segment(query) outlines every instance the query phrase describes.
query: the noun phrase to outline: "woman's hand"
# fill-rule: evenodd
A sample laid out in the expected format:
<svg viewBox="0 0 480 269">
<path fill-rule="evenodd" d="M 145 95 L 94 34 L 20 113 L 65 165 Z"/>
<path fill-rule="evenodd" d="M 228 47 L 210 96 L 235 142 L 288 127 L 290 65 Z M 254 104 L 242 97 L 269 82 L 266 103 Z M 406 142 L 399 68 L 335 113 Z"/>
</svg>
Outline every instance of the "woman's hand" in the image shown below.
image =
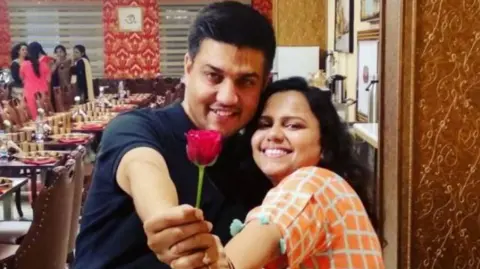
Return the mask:
<svg viewBox="0 0 480 269">
<path fill-rule="evenodd" d="M 223 246 L 220 240 L 217 236 L 213 236 L 215 240 L 215 245 L 204 251 L 198 252 L 192 255 L 188 256 L 181 257 L 173 261 L 170 265 L 173 269 L 190 269 L 194 268 L 201 269 L 232 269 L 228 257 L 227 257 Z M 197 262 L 201 257 L 202 263 L 200 264 Z"/>
</svg>

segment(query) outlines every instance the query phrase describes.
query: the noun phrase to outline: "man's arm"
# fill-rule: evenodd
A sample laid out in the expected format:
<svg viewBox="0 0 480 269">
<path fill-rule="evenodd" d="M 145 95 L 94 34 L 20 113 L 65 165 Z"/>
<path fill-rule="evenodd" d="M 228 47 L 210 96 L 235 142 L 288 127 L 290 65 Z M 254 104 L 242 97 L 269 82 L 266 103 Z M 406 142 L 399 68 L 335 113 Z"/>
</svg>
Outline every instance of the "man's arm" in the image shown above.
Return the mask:
<svg viewBox="0 0 480 269">
<path fill-rule="evenodd" d="M 217 260 L 215 238 L 210 233 L 212 224 L 204 220 L 203 212 L 188 205 L 178 206 L 178 195 L 174 184 L 169 175 L 168 167 L 162 155 L 152 148 L 146 147 L 138 147 L 127 152 L 120 161 L 116 174 L 116 180 L 122 190 L 132 197 L 137 213 L 144 224 L 144 228 L 147 238 L 149 247 L 156 255 L 159 260 L 167 264 L 180 257 L 185 257 L 191 269 L 203 266 L 204 253 L 208 253 Z M 179 243 L 184 247 L 180 250 L 173 248 Z"/>
<path fill-rule="evenodd" d="M 144 147 L 139 147 L 129 151 L 124 155 L 119 164 L 116 175 L 117 182 L 122 190 L 132 197 L 134 202 L 137 213 L 142 220 L 144 222 L 157 214 L 167 209 L 178 205 L 178 200 L 177 191 L 170 177 L 166 163 L 162 155 L 152 148 Z"/>
</svg>

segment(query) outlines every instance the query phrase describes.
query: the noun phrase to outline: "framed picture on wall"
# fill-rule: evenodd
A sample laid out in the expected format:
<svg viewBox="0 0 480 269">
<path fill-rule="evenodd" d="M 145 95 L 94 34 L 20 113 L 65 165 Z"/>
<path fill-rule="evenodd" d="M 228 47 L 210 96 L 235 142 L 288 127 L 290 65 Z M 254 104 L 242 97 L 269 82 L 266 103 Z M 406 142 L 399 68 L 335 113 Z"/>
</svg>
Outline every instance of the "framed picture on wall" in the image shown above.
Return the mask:
<svg viewBox="0 0 480 269">
<path fill-rule="evenodd" d="M 361 15 L 360 17 L 361 21 L 378 21 L 380 16 L 380 0 L 361 0 Z"/>
<path fill-rule="evenodd" d="M 118 17 L 118 27 L 120 32 L 141 32 L 143 29 L 143 9 L 140 7 L 127 6 L 123 7 L 117 7 Z"/>
<path fill-rule="evenodd" d="M 334 47 L 335 51 L 349 53 L 353 53 L 353 42 L 354 20 L 354 0 L 335 0 L 335 21 L 334 25 L 335 29 L 334 33 Z"/>
<path fill-rule="evenodd" d="M 375 30 L 359 31 L 357 35 L 357 47 L 358 51 L 357 70 L 357 103 L 356 120 L 360 122 L 368 122 L 370 118 L 374 121 L 378 120 L 377 114 L 378 110 L 377 93 L 379 92 L 378 73 L 379 37 L 379 29 L 373 29 Z"/>
</svg>

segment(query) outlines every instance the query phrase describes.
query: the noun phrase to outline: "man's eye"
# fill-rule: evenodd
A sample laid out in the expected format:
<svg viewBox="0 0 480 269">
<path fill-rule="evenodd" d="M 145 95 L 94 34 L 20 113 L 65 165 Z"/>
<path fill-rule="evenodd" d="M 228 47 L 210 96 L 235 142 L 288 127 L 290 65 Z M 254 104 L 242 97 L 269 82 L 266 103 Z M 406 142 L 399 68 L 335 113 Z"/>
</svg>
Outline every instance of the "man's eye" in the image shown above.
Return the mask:
<svg viewBox="0 0 480 269">
<path fill-rule="evenodd" d="M 205 74 L 207 75 L 207 79 L 211 82 L 217 84 L 221 82 L 222 78 L 221 76 L 215 73 L 210 72 L 210 73 Z"/>
</svg>

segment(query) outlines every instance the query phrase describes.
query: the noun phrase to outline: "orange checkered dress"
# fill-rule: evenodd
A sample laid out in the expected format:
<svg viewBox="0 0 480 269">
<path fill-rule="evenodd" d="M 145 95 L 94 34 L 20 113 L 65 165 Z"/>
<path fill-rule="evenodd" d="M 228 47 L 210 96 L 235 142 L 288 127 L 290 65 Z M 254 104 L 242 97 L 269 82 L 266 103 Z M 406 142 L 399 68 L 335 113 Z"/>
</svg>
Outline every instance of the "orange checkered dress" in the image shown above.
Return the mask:
<svg viewBox="0 0 480 269">
<path fill-rule="evenodd" d="M 281 231 L 286 255 L 268 264 L 266 268 L 296 268 L 375 269 L 384 269 L 381 245 L 368 217 L 367 213 L 358 195 L 344 179 L 331 171 L 316 167 L 308 167 L 299 169 L 287 177 L 277 186 L 269 191 L 262 205 L 252 210 L 247 216 L 246 223 L 252 220 L 261 218 L 266 223 L 275 223 Z"/>
</svg>

